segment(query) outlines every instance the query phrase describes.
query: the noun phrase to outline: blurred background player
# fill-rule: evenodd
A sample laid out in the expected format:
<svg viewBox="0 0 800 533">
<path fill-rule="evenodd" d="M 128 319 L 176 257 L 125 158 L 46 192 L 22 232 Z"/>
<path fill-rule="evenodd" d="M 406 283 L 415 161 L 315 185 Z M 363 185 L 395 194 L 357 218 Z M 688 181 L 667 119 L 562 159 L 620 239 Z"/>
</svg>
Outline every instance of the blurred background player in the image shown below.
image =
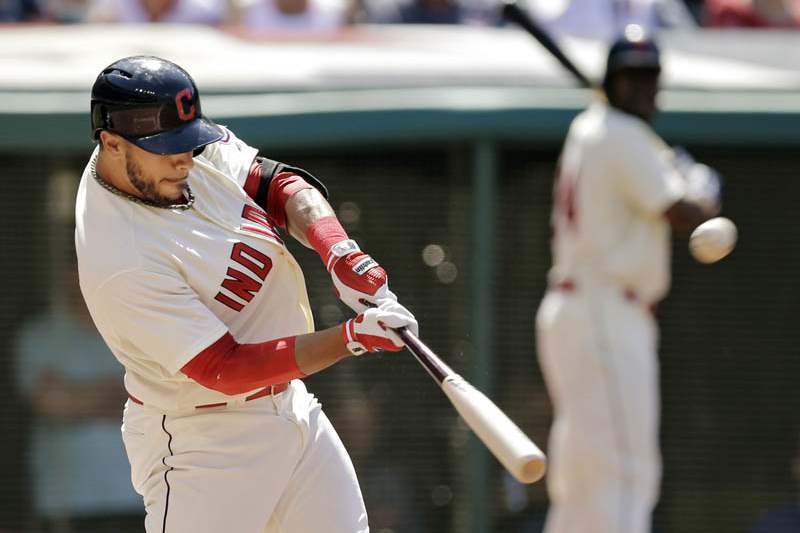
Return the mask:
<svg viewBox="0 0 800 533">
<path fill-rule="evenodd" d="M 202 115 L 198 89 L 189 74 L 174 63 L 152 56 L 131 56 L 112 63 L 99 74 L 92 89 L 91 112 L 94 135 L 99 142 L 84 172 L 76 199 L 76 239 L 81 289 L 96 326 L 124 369 L 128 398 L 123 419 L 123 439 L 131 466 L 133 486 L 144 498 L 147 532 L 275 531 L 348 533 L 369 531 L 363 499 L 350 458 L 318 402 L 300 380 L 350 356 L 383 350 L 398 351 L 404 344 L 391 328 L 407 327 L 416 332 L 416 321 L 389 290 L 386 272 L 348 237 L 325 198 L 327 189 L 306 171 L 258 157 L 257 151 Z M 319 253 L 341 300 L 360 314 L 340 325 L 316 333 L 301 268 L 285 246 L 279 227 Z"/>
<path fill-rule="evenodd" d="M 572 122 L 561 156 L 555 182 L 552 218 L 552 267 L 548 276 L 549 288 L 537 313 L 537 341 L 541 367 L 554 407 L 554 421 L 549 442 L 550 469 L 547 483 L 551 500 L 545 532 L 642 533 L 650 531 L 651 513 L 658 496 L 661 466 L 659 448 L 659 389 L 657 356 L 658 330 L 652 307 L 667 294 L 670 281 L 670 227 L 686 231 L 719 212 L 719 180 L 709 168 L 689 162 L 678 167 L 674 153 L 652 130 L 661 66 L 659 50 L 638 25 L 630 25 L 609 50 L 603 88 L 609 102 L 595 102 Z"/>
<path fill-rule="evenodd" d="M 32 494 L 35 516 L 32 521 L 33 531 L 44 533 L 133 533 L 141 531 L 143 516 L 141 499 L 131 487 L 128 462 L 120 438 L 119 409 L 126 399 L 122 378 L 123 372 L 94 326 L 80 294 L 73 245 L 69 243 L 68 260 L 54 258 L 57 280 L 53 303 L 45 312 L 26 322 L 17 337 L 15 359 L 17 381 L 34 416 L 27 465 L 32 481 Z M 56 234 L 64 237 L 64 223 Z"/>
</svg>

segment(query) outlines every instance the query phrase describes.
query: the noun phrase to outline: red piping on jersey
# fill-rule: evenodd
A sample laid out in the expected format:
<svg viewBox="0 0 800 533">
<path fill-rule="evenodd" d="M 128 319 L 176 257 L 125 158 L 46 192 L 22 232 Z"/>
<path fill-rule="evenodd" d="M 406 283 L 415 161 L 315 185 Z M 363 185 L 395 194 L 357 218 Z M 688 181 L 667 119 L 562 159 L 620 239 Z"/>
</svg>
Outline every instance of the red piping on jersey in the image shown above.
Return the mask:
<svg viewBox="0 0 800 533">
<path fill-rule="evenodd" d="M 311 224 L 307 229 L 306 236 L 309 242 L 320 256 L 324 264 L 328 265 L 328 258 L 331 248 L 336 244 L 349 238 L 346 232 L 339 221 L 335 216 L 329 216 L 320 218 Z"/>
<path fill-rule="evenodd" d="M 238 344 L 230 333 L 226 334 L 187 363 L 181 370 L 184 374 L 205 387 L 228 395 L 236 395 L 262 387 L 285 383 L 293 379 L 305 377 L 304 373 L 298 368 L 295 357 L 295 337 L 288 337 L 255 344 Z"/>
<path fill-rule="evenodd" d="M 278 226 L 283 229 L 287 229 L 286 210 L 286 204 L 293 195 L 305 189 L 314 189 L 303 178 L 290 172 L 281 172 L 271 179 L 267 196 L 267 201 L 266 212 Z"/>
</svg>

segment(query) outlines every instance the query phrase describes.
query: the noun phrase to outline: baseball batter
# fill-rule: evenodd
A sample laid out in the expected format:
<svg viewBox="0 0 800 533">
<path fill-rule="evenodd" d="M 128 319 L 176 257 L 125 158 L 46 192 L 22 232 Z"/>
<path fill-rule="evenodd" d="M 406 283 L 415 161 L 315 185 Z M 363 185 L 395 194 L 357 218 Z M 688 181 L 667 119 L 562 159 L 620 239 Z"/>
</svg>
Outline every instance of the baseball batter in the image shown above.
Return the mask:
<svg viewBox="0 0 800 533">
<path fill-rule="evenodd" d="M 124 409 L 122 435 L 131 465 L 133 486 L 144 498 L 146 532 L 203 533 L 237 532 L 348 533 L 368 531 L 367 517 L 353 466 L 333 427 L 301 380 L 351 355 L 402 348 L 403 343 L 391 328 L 406 327 L 417 333 L 416 321 L 388 289 L 386 272 L 348 237 L 327 202 L 325 188 L 308 172 L 259 157 L 257 151 L 203 115 L 196 84 L 182 68 L 161 58 L 136 56 L 122 59 L 103 69 L 92 87 L 92 124 L 98 144 L 82 176 L 76 203 L 76 239 L 81 289 L 97 328 L 126 371 L 125 382 L 130 398 Z M 360 314 L 340 326 L 315 333 L 302 270 L 285 247 L 279 227 L 321 254 L 341 299 Z"/>
<path fill-rule="evenodd" d="M 551 464 L 548 485 L 551 501 L 546 533 L 642 533 L 650 530 L 651 512 L 657 500 L 661 466 L 658 442 L 659 416 L 659 388 L 657 358 L 658 331 L 652 306 L 667 294 L 670 281 L 670 227 L 690 229 L 719 211 L 719 180 L 707 167 L 695 164 L 677 165 L 675 155 L 651 128 L 656 106 L 660 65 L 659 49 L 637 26 L 630 26 L 609 51 L 604 88 L 609 103 L 594 103 L 572 122 L 562 153 L 554 191 L 552 221 L 554 231 L 549 288 L 537 313 L 537 340 L 540 363 L 555 410 L 549 450 Z"/>
</svg>

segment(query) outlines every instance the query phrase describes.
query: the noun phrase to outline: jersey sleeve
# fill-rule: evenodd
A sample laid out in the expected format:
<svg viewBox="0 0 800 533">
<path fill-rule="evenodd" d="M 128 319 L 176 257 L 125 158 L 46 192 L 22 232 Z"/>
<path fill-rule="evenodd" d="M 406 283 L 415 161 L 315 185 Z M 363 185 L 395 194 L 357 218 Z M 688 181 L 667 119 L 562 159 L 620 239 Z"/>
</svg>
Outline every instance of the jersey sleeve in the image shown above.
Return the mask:
<svg viewBox="0 0 800 533">
<path fill-rule="evenodd" d="M 128 357 L 151 359 L 174 375 L 190 360 L 228 332 L 227 326 L 204 305 L 197 294 L 177 274 L 157 272 L 135 269 L 118 274 L 99 287 L 95 300 L 99 304 L 105 326 L 112 330 L 118 348 L 124 351 Z"/>
<path fill-rule="evenodd" d="M 221 140 L 207 146 L 200 157 L 204 158 L 214 167 L 237 182 L 240 186 L 244 187 L 252 164 L 258 153 L 257 149 L 250 146 L 236 136 L 224 126 L 220 126 L 226 135 Z"/>
<path fill-rule="evenodd" d="M 618 186 L 627 202 L 640 210 L 653 215 L 661 215 L 673 204 L 684 196 L 685 182 L 665 156 L 666 146 L 658 138 L 651 138 L 646 132 L 631 128 L 623 133 L 621 132 L 614 138 L 612 150 L 616 159 Z"/>
</svg>

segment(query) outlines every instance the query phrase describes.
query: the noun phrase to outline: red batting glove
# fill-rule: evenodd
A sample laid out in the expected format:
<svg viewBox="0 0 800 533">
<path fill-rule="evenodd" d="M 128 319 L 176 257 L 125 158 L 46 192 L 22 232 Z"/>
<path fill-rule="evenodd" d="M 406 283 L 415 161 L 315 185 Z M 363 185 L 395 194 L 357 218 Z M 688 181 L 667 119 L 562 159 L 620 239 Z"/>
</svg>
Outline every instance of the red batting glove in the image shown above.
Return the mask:
<svg viewBox="0 0 800 533">
<path fill-rule="evenodd" d="M 373 258 L 361 251 L 355 241 L 347 240 L 336 244 L 331 249 L 327 265 L 335 288 L 340 299 L 356 312 L 362 312 L 369 307 L 377 305 L 387 301 L 397 301 L 397 297 L 388 289 L 388 274 Z"/>
<path fill-rule="evenodd" d="M 342 324 L 342 337 L 349 351 L 355 355 L 384 350 L 395 352 L 401 350 L 405 344 L 402 340 L 392 329 L 406 327 L 416 335 L 418 334 L 418 324 L 413 315 L 404 307 L 396 302 L 390 301 L 382 304 L 378 307 L 369 309 Z"/>
<path fill-rule="evenodd" d="M 386 301 L 397 301 L 397 297 L 389 290 L 387 273 L 375 260 L 361 251 L 355 241 L 349 239 L 344 229 L 334 215 L 316 220 L 307 230 L 308 241 L 318 253 L 331 274 L 334 286 L 339 298 L 358 314 L 370 307 L 378 305 Z"/>
</svg>

